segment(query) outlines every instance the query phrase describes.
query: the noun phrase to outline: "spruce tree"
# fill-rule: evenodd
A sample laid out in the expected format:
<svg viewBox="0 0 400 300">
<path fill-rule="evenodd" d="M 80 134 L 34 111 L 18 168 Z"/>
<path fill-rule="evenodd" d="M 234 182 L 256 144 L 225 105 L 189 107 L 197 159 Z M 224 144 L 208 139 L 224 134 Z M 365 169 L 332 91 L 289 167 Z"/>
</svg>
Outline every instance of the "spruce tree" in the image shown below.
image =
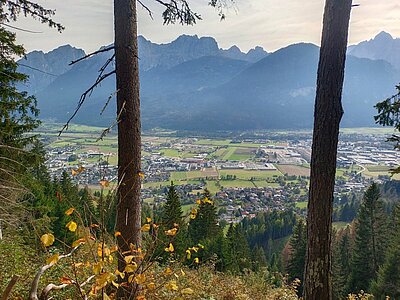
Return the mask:
<svg viewBox="0 0 400 300">
<path fill-rule="evenodd" d="M 355 237 L 354 248 L 352 253 L 351 270 L 352 270 L 349 282 L 349 289 L 353 292 L 357 292 L 361 290 L 368 291 L 371 283 L 376 278 L 379 266 L 383 265 L 385 248 L 386 248 L 387 226 L 385 213 L 383 203 L 380 199 L 380 193 L 378 185 L 373 183 L 366 191 L 362 202 L 360 206 L 355 226 Z"/>
<path fill-rule="evenodd" d="M 378 274 L 377 279 L 372 285 L 371 290 L 374 295 L 378 300 L 382 299 L 386 299 L 386 296 L 388 296 L 392 299 L 400 299 L 400 263 L 399 265 L 400 257 L 400 204 L 398 204 L 394 207 L 393 214 L 393 221 L 391 229 L 391 234 L 389 244 L 386 251 L 385 260 L 383 265 L 379 270 Z"/>
<path fill-rule="evenodd" d="M 302 292 L 304 272 L 306 253 L 306 249 L 307 237 L 306 239 L 307 230 L 305 222 L 303 219 L 298 219 L 296 224 L 293 230 L 293 234 L 290 239 L 289 244 L 291 248 L 291 254 L 288 262 L 287 271 L 289 275 L 289 279 L 292 280 L 296 279 L 300 279 L 302 283 L 299 289 L 299 294 L 303 293 Z"/>
<path fill-rule="evenodd" d="M 169 229 L 174 228 L 176 223 L 180 227 L 183 223 L 183 213 L 180 200 L 175 188 L 175 187 L 172 181 L 168 191 L 165 206 L 164 204 L 161 220 L 162 225 L 165 229 Z"/>
<path fill-rule="evenodd" d="M 213 201 L 211 200 L 209 190 L 205 189 L 196 214 L 195 218 L 191 219 L 189 225 L 189 235 L 191 239 L 192 243 L 196 244 L 202 242 L 206 240 L 213 240 L 218 234 L 221 229 L 218 224 L 217 209 Z"/>
</svg>

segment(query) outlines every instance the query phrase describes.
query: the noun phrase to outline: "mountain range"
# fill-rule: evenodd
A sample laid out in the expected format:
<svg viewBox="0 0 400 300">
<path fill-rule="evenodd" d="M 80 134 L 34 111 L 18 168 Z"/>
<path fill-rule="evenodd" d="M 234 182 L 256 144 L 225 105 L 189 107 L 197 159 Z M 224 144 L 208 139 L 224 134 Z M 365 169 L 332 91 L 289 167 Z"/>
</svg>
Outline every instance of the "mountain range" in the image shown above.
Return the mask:
<svg viewBox="0 0 400 300">
<path fill-rule="evenodd" d="M 229 130 L 295 128 L 311 128 L 313 120 L 313 109 L 319 48 L 312 44 L 303 43 L 291 45 L 269 54 L 259 46 L 244 54 L 236 45 L 226 50 L 220 48 L 214 38 L 182 35 L 170 43 L 164 44 L 153 43 L 143 37 L 139 37 L 139 57 L 143 128 L 159 127 L 175 129 L 202 130 Z M 66 45 L 47 53 L 36 51 L 29 53 L 20 62 L 20 70 L 30 76 L 29 82 L 19 88 L 36 95 L 42 118 L 64 123 L 73 112 L 82 93 L 95 81 L 99 70 L 112 53 L 104 52 L 69 67 L 69 62 L 85 55 L 85 51 Z M 383 32 L 372 39 L 349 47 L 347 59 L 343 100 L 345 113 L 341 126 L 350 127 L 373 126 L 374 104 L 392 94 L 396 83 L 400 82 L 400 39 L 395 39 L 387 33 Z M 100 113 L 109 96 L 115 92 L 115 78 L 110 77 L 102 83 L 84 103 L 74 122 L 102 126 L 109 125 L 115 120 L 116 112 L 115 101 L 111 101 L 100 117 Z M 115 66 L 110 65 L 109 70 Z"/>
</svg>

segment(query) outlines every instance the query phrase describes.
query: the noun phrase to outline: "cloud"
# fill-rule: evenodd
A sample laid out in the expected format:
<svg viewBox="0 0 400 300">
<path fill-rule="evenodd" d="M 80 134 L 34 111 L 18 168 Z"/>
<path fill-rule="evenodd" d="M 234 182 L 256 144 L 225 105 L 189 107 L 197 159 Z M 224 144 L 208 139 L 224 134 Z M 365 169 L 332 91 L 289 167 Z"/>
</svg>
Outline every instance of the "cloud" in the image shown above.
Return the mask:
<svg viewBox="0 0 400 300">
<path fill-rule="evenodd" d="M 318 44 L 320 40 L 324 2 L 320 0 L 288 0 L 284 2 L 280 0 L 236 0 L 235 5 L 226 10 L 227 19 L 221 22 L 215 9 L 208 6 L 208 0 L 191 0 L 193 10 L 200 13 L 203 19 L 193 26 L 170 25 L 164 26 L 161 18 L 162 8 L 152 0 L 142 0 L 154 11 L 154 21 L 149 17 L 147 12 L 138 5 L 139 23 L 139 33 L 152 41 L 160 43 L 171 41 L 181 34 L 196 34 L 200 36 L 214 36 L 222 48 L 228 48 L 235 44 L 245 51 L 258 45 L 262 46 L 270 52 L 292 43 L 303 41 Z M 38 49 L 49 50 L 66 43 L 92 51 L 103 45 L 108 44 L 113 40 L 113 0 L 40 0 L 41 4 L 57 10 L 56 20 L 62 22 L 66 27 L 65 33 L 60 34 L 31 19 L 21 18 L 17 25 L 27 29 L 43 31 L 43 34 L 31 34 L 18 32 L 18 40 L 23 43 L 28 50 Z M 358 0 L 361 6 L 354 9 L 352 13 L 349 41 L 353 44 L 371 38 L 379 32 L 383 30 L 390 32 L 394 36 L 400 36 L 400 24 L 398 16 L 400 12 L 400 6 L 397 0 L 378 1 L 374 0 Z"/>
</svg>

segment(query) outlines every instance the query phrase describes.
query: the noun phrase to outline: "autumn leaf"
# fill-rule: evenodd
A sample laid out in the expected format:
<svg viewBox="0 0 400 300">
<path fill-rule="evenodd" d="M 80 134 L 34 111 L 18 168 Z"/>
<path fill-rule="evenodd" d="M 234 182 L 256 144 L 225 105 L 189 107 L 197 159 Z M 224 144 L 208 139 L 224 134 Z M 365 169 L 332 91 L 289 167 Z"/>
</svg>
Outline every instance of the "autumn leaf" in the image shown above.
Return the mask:
<svg viewBox="0 0 400 300">
<path fill-rule="evenodd" d="M 71 278 L 65 277 L 61 277 L 60 280 L 61 283 L 64 284 L 69 284 L 67 285 L 73 284 L 73 280 Z"/>
<path fill-rule="evenodd" d="M 175 280 L 172 280 L 168 282 L 165 286 L 168 290 L 173 291 L 177 291 L 178 289 L 178 287 Z"/>
<path fill-rule="evenodd" d="M 78 173 L 75 169 L 71 169 L 71 175 L 74 176 L 78 175 Z"/>
<path fill-rule="evenodd" d="M 81 238 L 77 240 L 72 243 L 72 247 L 74 248 L 80 245 L 85 243 L 85 239 L 83 238 Z"/>
<path fill-rule="evenodd" d="M 187 259 L 190 259 L 191 257 L 191 252 L 188 248 L 186 251 L 186 255 Z"/>
<path fill-rule="evenodd" d="M 199 264 L 199 258 L 196 257 L 194 260 L 195 263 L 198 264 Z"/>
<path fill-rule="evenodd" d="M 102 180 L 98 183 L 100 184 L 102 188 L 108 187 L 110 183 L 108 180 Z"/>
<path fill-rule="evenodd" d="M 93 271 L 95 275 L 100 274 L 101 271 L 103 267 L 103 262 L 100 261 L 100 262 L 94 264 L 93 267 Z"/>
<path fill-rule="evenodd" d="M 116 237 L 121 236 L 121 232 L 118 231 L 114 233 L 115 238 Z"/>
<path fill-rule="evenodd" d="M 125 276 L 125 273 L 124 272 L 120 272 L 118 269 L 115 271 L 115 275 L 120 277 L 122 280 Z"/>
<path fill-rule="evenodd" d="M 139 171 L 138 174 L 141 179 L 142 180 L 143 180 L 145 176 L 143 172 L 141 171 Z"/>
<path fill-rule="evenodd" d="M 75 208 L 69 208 L 66 212 L 65 210 L 65 214 L 68 216 L 70 216 L 75 210 Z"/>
<path fill-rule="evenodd" d="M 197 199 L 196 202 L 196 204 L 200 205 L 201 204 L 201 200 L 199 199 Z"/>
<path fill-rule="evenodd" d="M 124 259 L 127 264 L 130 264 L 132 261 L 134 257 L 133 255 L 128 255 L 130 256 L 125 256 Z"/>
<path fill-rule="evenodd" d="M 172 228 L 174 229 L 170 229 L 166 231 L 165 230 L 165 234 L 168 236 L 175 236 L 177 232 L 178 229 L 176 228 Z"/>
<path fill-rule="evenodd" d="M 152 283 L 147 284 L 147 288 L 151 290 L 153 290 L 157 287 L 156 286 L 154 282 L 150 282 Z"/>
<path fill-rule="evenodd" d="M 167 267 L 164 271 L 164 274 L 166 275 L 170 275 L 174 272 L 170 269 L 172 268 Z"/>
<path fill-rule="evenodd" d="M 186 295 L 190 295 L 194 293 L 193 289 L 189 288 L 184 288 L 186 289 L 182 289 L 181 292 L 182 294 Z"/>
<path fill-rule="evenodd" d="M 42 235 L 40 241 L 41 239 L 41 241 L 45 247 L 49 247 L 50 246 L 54 243 L 55 239 L 54 235 L 50 233 Z"/>
<path fill-rule="evenodd" d="M 78 166 L 80 167 L 76 170 L 79 174 L 80 173 L 84 172 L 85 168 L 82 166 Z"/>
<path fill-rule="evenodd" d="M 150 224 L 146 224 L 142 226 L 141 230 L 144 232 L 148 232 L 150 229 Z"/>
<path fill-rule="evenodd" d="M 124 272 L 127 273 L 131 273 L 135 272 L 137 268 L 137 264 L 135 263 L 131 264 L 129 264 L 125 266 Z"/>
<path fill-rule="evenodd" d="M 140 285 L 144 284 L 146 281 L 146 275 L 142 273 L 143 274 L 137 274 L 135 277 L 135 282 Z"/>
<path fill-rule="evenodd" d="M 174 247 L 172 243 L 171 244 L 170 242 L 169 247 L 165 248 L 166 253 L 167 252 L 171 252 L 170 253 L 174 252 Z"/>
<path fill-rule="evenodd" d="M 73 221 L 71 221 L 67 223 L 66 228 L 68 228 L 71 232 L 75 232 L 77 228 L 77 224 Z"/>
<path fill-rule="evenodd" d="M 59 254 L 57 253 L 46 259 L 46 264 L 49 265 L 53 265 L 57 263 L 59 259 Z"/>
<path fill-rule="evenodd" d="M 149 217 L 146 217 L 146 222 L 149 223 L 153 220 Z"/>
</svg>

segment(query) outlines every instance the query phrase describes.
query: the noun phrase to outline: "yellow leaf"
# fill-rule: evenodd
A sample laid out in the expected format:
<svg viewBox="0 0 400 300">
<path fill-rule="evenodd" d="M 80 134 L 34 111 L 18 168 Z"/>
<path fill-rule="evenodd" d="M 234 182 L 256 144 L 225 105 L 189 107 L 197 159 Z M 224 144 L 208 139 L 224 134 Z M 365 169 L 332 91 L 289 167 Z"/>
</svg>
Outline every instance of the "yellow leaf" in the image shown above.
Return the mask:
<svg viewBox="0 0 400 300">
<path fill-rule="evenodd" d="M 165 248 L 166 253 L 167 252 L 172 252 L 170 253 L 174 252 L 174 247 L 172 243 L 171 244 L 170 242 L 169 247 Z"/>
<path fill-rule="evenodd" d="M 150 224 L 146 224 L 142 226 L 141 230 L 144 232 L 148 232 L 150 229 Z"/>
<path fill-rule="evenodd" d="M 115 275 L 120 277 L 122 280 L 125 276 L 125 273 L 124 272 L 120 272 L 118 269 L 115 271 Z"/>
<path fill-rule="evenodd" d="M 71 232 L 75 232 L 77 228 L 77 224 L 73 221 L 71 221 L 67 223 L 66 228 L 68 228 Z"/>
<path fill-rule="evenodd" d="M 125 256 L 124 259 L 127 264 L 130 264 L 132 261 L 134 257 L 133 255 L 128 255 L 130 256 Z"/>
<path fill-rule="evenodd" d="M 178 287 L 175 280 L 172 280 L 168 282 L 165 286 L 168 290 L 173 291 L 177 291 L 178 289 Z"/>
<path fill-rule="evenodd" d="M 121 232 L 117 231 L 118 232 L 115 232 L 114 236 L 116 237 L 121 236 Z"/>
<path fill-rule="evenodd" d="M 173 273 L 174 272 L 170 269 L 172 268 L 167 267 L 164 271 L 165 276 L 166 275 L 169 275 Z"/>
<path fill-rule="evenodd" d="M 141 172 L 138 172 L 138 174 L 141 179 L 142 180 L 143 180 L 145 176 L 143 172 L 139 171 Z"/>
<path fill-rule="evenodd" d="M 93 265 L 93 271 L 95 275 L 100 274 L 101 271 L 103 267 L 103 262 L 99 262 Z"/>
<path fill-rule="evenodd" d="M 111 253 L 110 249 L 105 245 L 99 244 L 98 246 L 97 253 L 99 257 L 106 257 L 110 255 Z"/>
<path fill-rule="evenodd" d="M 46 260 L 47 265 L 53 265 L 57 263 L 59 259 L 59 254 L 57 254 L 59 253 L 55 254 L 50 257 Z"/>
<path fill-rule="evenodd" d="M 70 216 L 75 210 L 75 208 L 70 208 L 64 213 L 68 216 Z"/>
<path fill-rule="evenodd" d="M 111 299 L 106 293 L 102 294 L 104 295 L 103 300 L 111 300 Z"/>
<path fill-rule="evenodd" d="M 186 295 L 190 295 L 194 293 L 194 291 L 190 288 L 184 288 L 186 289 L 182 289 L 181 292 L 182 294 Z"/>
<path fill-rule="evenodd" d="M 186 274 L 181 268 L 181 272 L 182 276 L 185 276 Z"/>
<path fill-rule="evenodd" d="M 199 264 L 199 258 L 196 257 L 194 260 L 195 263 L 198 264 Z"/>
<path fill-rule="evenodd" d="M 142 273 L 143 274 L 137 274 L 135 277 L 135 282 L 140 285 L 144 284 L 146 281 L 146 275 Z"/>
<path fill-rule="evenodd" d="M 124 272 L 128 273 L 132 273 L 136 271 L 137 267 L 137 264 L 135 263 L 131 264 L 126 265 L 125 270 L 124 268 Z"/>
<path fill-rule="evenodd" d="M 119 284 L 114 281 L 110 282 L 112 283 L 112 285 L 118 289 L 119 288 Z"/>
<path fill-rule="evenodd" d="M 111 282 L 113 278 L 113 274 L 106 272 L 105 273 L 99 274 L 96 280 L 96 287 L 97 289 L 101 289 L 105 287 L 110 280 Z"/>
<path fill-rule="evenodd" d="M 140 295 L 136 297 L 136 300 L 146 300 L 146 297 L 144 295 Z"/>
<path fill-rule="evenodd" d="M 200 205 L 201 204 L 201 200 L 199 199 L 197 199 L 196 202 L 196 204 Z"/>
<path fill-rule="evenodd" d="M 74 176 L 78 175 L 78 172 L 76 170 L 72 169 L 71 170 L 71 175 Z"/>
<path fill-rule="evenodd" d="M 80 167 L 76 170 L 78 173 L 81 173 L 86 169 L 82 166 L 78 166 Z"/>
<path fill-rule="evenodd" d="M 170 229 L 166 231 L 165 230 L 165 234 L 168 236 L 175 236 L 177 232 L 178 229 L 176 228 L 172 228 L 174 229 Z"/>
<path fill-rule="evenodd" d="M 146 220 L 147 223 L 149 223 L 153 220 L 149 217 L 147 217 Z"/>
<path fill-rule="evenodd" d="M 45 247 L 51 246 L 54 243 L 55 239 L 54 235 L 50 233 L 46 234 L 45 234 L 41 236 L 41 241 Z"/>
<path fill-rule="evenodd" d="M 191 252 L 188 248 L 186 251 L 187 256 L 186 254 L 187 259 L 190 259 L 191 257 Z"/>
<path fill-rule="evenodd" d="M 99 184 L 100 184 L 102 188 L 108 187 L 110 183 L 108 180 L 100 180 Z"/>
<path fill-rule="evenodd" d="M 77 247 L 77 246 L 85 243 L 85 239 L 83 238 L 81 238 L 77 240 L 72 243 L 72 247 L 74 248 Z"/>
<path fill-rule="evenodd" d="M 151 290 L 155 289 L 156 287 L 154 282 L 150 282 L 152 283 L 147 284 L 147 288 Z"/>
</svg>

